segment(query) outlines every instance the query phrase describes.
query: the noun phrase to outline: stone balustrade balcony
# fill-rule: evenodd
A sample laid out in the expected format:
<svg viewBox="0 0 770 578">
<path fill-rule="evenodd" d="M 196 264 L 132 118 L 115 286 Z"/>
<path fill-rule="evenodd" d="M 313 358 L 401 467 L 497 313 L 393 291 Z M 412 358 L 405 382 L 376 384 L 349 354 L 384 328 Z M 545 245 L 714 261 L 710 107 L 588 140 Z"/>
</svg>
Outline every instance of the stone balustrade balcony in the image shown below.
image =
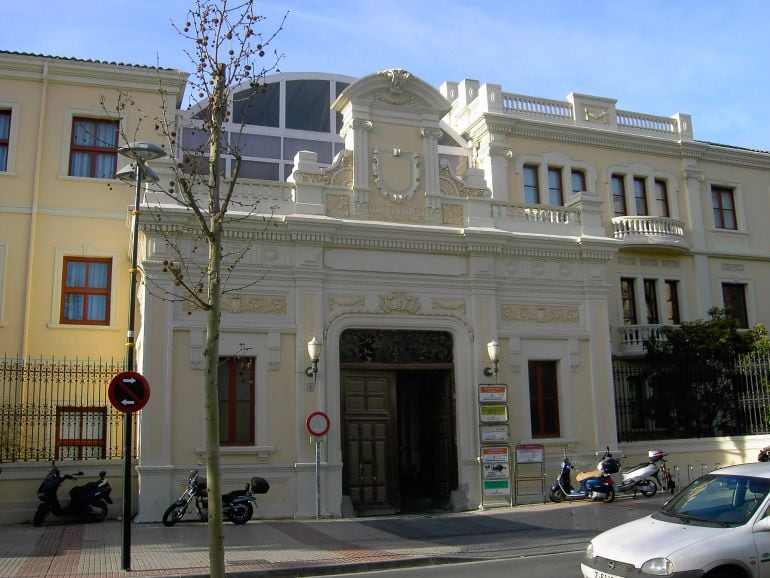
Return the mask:
<svg viewBox="0 0 770 578">
<path fill-rule="evenodd" d="M 687 252 L 690 248 L 683 222 L 672 218 L 655 216 L 620 216 L 612 218 L 613 237 L 622 242 L 624 247 L 629 248 L 637 247 L 642 248 L 668 249 L 676 251 Z"/>
</svg>

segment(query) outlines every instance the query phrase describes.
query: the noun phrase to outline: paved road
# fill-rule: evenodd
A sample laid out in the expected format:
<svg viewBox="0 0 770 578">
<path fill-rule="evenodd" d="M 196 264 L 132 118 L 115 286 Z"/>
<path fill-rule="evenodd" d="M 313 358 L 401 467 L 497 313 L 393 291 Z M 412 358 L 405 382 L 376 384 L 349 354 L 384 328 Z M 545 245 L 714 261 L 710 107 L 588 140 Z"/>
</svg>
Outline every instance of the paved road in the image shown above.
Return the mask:
<svg viewBox="0 0 770 578">
<path fill-rule="evenodd" d="M 225 525 L 226 568 L 232 576 L 308 576 L 312 572 L 334 573 L 506 558 L 580 551 L 594 534 L 613 526 L 643 516 L 660 506 L 668 496 L 662 495 L 649 499 L 618 499 L 610 504 L 584 502 L 507 507 L 451 514 L 332 519 L 328 520 L 254 520 L 243 526 Z M 30 525 L 0 526 L 0 577 L 31 577 L 196 576 L 208 576 L 208 529 L 204 523 L 185 522 L 168 529 L 161 524 L 136 524 L 131 527 L 131 571 L 129 575 L 121 569 L 122 552 L 121 523 L 116 520 L 97 524 L 47 524 L 37 529 Z"/>
</svg>

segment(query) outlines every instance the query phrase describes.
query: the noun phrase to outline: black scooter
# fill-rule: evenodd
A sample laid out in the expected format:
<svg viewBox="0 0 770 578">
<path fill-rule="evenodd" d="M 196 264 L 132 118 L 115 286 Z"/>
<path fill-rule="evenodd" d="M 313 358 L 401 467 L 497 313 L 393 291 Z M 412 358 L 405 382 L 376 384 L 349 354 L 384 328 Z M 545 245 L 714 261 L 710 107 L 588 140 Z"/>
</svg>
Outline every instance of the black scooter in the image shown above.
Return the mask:
<svg viewBox="0 0 770 578">
<path fill-rule="evenodd" d="M 113 503 L 110 497 L 111 487 L 107 480 L 105 471 L 100 471 L 98 481 L 93 481 L 74 487 L 69 491 L 70 503 L 65 506 L 61 506 L 57 493 L 59 488 L 65 480 L 77 480 L 79 476 L 84 475 L 82 471 L 62 476 L 58 467 L 52 461 L 52 466 L 38 490 L 38 496 L 40 503 L 33 517 L 33 526 L 41 526 L 49 513 L 56 516 L 73 517 L 85 522 L 99 522 L 104 520 L 108 513 L 108 505 Z"/>
</svg>

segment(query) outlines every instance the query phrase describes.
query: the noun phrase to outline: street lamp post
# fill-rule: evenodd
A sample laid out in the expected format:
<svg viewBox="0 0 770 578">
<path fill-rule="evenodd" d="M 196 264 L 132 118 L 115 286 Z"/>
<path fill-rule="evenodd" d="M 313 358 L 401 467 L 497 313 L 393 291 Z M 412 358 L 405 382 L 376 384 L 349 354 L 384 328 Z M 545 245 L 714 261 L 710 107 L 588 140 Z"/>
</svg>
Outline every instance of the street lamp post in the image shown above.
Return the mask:
<svg viewBox="0 0 770 578">
<path fill-rule="evenodd" d="M 117 178 L 130 184 L 135 184 L 135 201 L 132 213 L 132 241 L 128 319 L 126 342 L 126 371 L 134 371 L 135 319 L 138 248 L 138 231 L 142 181 L 158 182 L 158 176 L 144 163 L 162 157 L 167 153 L 160 147 L 152 143 L 140 142 L 132 142 L 118 149 L 118 153 L 133 160 L 133 163 L 122 168 L 116 174 Z M 132 501 L 131 471 L 132 422 L 131 413 L 124 413 L 123 423 L 124 433 L 123 448 L 124 458 L 123 481 L 122 542 L 122 570 L 130 570 L 130 553 L 131 541 L 130 537 Z"/>
</svg>

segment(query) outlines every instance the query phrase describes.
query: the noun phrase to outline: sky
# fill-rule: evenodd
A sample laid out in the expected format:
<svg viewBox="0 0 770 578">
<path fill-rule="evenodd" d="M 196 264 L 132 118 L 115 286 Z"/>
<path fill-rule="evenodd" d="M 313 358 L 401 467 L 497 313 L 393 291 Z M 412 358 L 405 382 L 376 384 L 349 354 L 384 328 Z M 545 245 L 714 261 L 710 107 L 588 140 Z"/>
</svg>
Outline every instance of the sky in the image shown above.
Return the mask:
<svg viewBox="0 0 770 578">
<path fill-rule="evenodd" d="M 469 79 L 502 86 L 503 91 L 558 100 L 573 92 L 616 99 L 618 109 L 667 117 L 677 113 L 691 114 L 695 139 L 770 152 L 770 3 L 763 0 L 594 0 L 590 2 L 565 1 L 413 0 L 256 0 L 256 13 L 266 17 L 256 28 L 267 37 L 287 18 L 272 47 L 284 56 L 279 67 L 284 72 L 328 72 L 360 77 L 390 68 L 403 68 L 439 89 L 442 82 Z M 195 0 L 37 0 L 33 2 L 0 0 L 3 26 L 0 50 L 192 70 L 186 51 L 193 47 L 172 28 L 171 21 L 182 24 Z"/>
</svg>

